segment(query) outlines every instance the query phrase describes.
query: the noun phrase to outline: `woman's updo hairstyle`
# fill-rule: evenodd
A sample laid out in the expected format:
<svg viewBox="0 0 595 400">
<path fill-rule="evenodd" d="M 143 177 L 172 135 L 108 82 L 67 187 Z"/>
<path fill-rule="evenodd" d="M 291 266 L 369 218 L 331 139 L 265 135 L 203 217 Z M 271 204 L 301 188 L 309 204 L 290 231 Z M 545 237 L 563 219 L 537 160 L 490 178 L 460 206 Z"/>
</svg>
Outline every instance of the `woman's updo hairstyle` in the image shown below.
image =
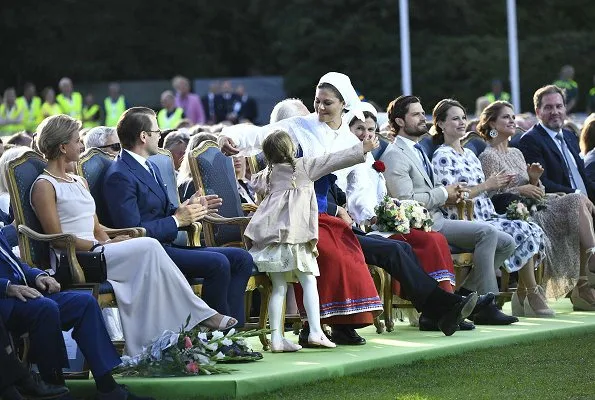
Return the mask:
<svg viewBox="0 0 595 400">
<path fill-rule="evenodd" d="M 502 110 L 507 107 L 513 109 L 513 105 L 508 102 L 504 101 L 495 101 L 485 108 L 482 112 L 480 116 L 479 121 L 476 128 L 477 131 L 484 140 L 489 141 L 492 139 L 489 134 L 490 130 L 492 129 L 489 124 L 497 119 Z"/>
<path fill-rule="evenodd" d="M 436 123 L 446 121 L 447 116 L 449 110 L 453 107 L 458 107 L 463 111 L 466 116 L 466 111 L 464 107 L 457 100 L 451 99 L 443 99 L 437 103 L 433 110 L 432 114 L 433 120 L 433 124 L 436 134 L 432 138 L 434 145 L 438 146 L 444 144 L 444 133 L 441 127 Z"/>
</svg>

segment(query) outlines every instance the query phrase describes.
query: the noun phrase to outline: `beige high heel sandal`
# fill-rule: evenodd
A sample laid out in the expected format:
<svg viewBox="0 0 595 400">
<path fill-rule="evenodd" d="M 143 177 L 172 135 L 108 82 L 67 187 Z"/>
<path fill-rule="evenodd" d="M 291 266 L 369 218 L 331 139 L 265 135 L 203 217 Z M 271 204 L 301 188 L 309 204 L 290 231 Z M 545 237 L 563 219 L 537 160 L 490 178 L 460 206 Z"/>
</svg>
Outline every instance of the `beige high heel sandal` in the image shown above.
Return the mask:
<svg viewBox="0 0 595 400">
<path fill-rule="evenodd" d="M 590 288 L 588 280 L 586 276 L 579 277 L 579 282 L 573 289 L 570 296 L 571 301 L 573 305 L 573 311 L 595 311 L 595 303 L 591 303 L 584 299 L 585 298 L 580 297 L 579 288 L 586 286 Z"/>
<path fill-rule="evenodd" d="M 526 317 L 539 317 L 546 318 L 555 316 L 555 311 L 550 308 L 547 304 L 547 301 L 544 290 L 538 285 L 534 286 L 536 287 L 526 289 L 526 295 L 523 306 L 524 308 L 524 313 Z M 538 297 L 543 303 L 545 308 L 535 309 L 531 306 L 529 298 L 533 296 Z"/>
</svg>

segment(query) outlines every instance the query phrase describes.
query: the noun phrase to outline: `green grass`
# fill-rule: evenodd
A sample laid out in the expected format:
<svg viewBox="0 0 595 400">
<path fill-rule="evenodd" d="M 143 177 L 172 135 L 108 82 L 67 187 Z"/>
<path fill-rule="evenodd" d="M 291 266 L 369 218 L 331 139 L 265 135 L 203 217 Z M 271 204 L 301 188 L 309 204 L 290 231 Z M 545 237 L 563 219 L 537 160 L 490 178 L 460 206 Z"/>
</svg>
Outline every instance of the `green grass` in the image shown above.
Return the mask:
<svg viewBox="0 0 595 400">
<path fill-rule="evenodd" d="M 447 400 L 470 399 L 477 400 L 488 399 L 587 400 L 595 399 L 595 332 L 584 335 L 559 338 L 472 351 L 452 357 L 419 361 L 409 365 L 402 365 L 365 372 L 360 374 L 311 383 L 243 398 L 248 400 L 277 399 L 289 400 L 296 399 L 387 400 Z"/>
</svg>

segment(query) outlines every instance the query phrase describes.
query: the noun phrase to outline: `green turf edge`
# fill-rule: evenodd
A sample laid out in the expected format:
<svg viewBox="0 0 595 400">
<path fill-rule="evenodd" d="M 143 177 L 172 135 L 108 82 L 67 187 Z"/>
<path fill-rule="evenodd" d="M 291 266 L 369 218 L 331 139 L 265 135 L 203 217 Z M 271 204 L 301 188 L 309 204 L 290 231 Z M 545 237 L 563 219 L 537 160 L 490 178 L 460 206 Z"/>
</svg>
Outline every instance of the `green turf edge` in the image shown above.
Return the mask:
<svg viewBox="0 0 595 400">
<path fill-rule="evenodd" d="M 483 340 L 479 337 L 472 339 L 468 342 L 423 349 L 410 353 L 380 357 L 370 360 L 348 360 L 340 365 L 320 366 L 314 369 L 303 368 L 297 373 L 281 373 L 268 377 L 256 378 L 249 376 L 217 375 L 219 376 L 195 378 L 191 377 L 155 378 L 117 378 L 118 382 L 125 384 L 137 395 L 150 395 L 160 399 L 189 399 L 223 397 L 231 398 L 242 397 L 276 390 L 285 387 L 316 381 L 360 373 L 365 371 L 397 365 L 409 364 L 418 360 L 434 359 L 477 349 L 491 348 L 513 343 L 538 341 L 553 338 L 580 335 L 594 330 L 592 323 L 586 325 L 562 326 L 558 328 L 540 331 L 533 331 L 511 336 L 496 337 L 489 340 Z M 74 396 L 93 397 L 95 392 L 95 386 L 91 380 L 69 380 L 68 385 Z M 188 384 L 197 386 L 200 391 L 189 395 Z M 373 343 L 374 336 L 368 339 Z M 197 385 L 196 379 L 202 379 Z"/>
</svg>

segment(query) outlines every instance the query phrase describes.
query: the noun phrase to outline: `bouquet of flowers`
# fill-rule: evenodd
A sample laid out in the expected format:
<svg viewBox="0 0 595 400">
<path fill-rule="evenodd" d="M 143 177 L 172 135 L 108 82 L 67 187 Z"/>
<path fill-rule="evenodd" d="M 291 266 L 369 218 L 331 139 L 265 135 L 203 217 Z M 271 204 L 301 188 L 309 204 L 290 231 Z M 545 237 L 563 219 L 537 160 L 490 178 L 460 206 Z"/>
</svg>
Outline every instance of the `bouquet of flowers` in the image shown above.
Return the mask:
<svg viewBox="0 0 595 400">
<path fill-rule="evenodd" d="M 433 222 L 427 210 L 416 201 L 410 200 L 404 200 L 402 201 L 394 200 L 389 196 L 385 196 L 383 200 L 375 209 L 377 217 L 376 228 L 381 231 L 388 232 L 395 232 L 403 234 L 410 233 L 410 228 L 422 229 L 430 232 Z"/>
<path fill-rule="evenodd" d="M 528 220 L 529 217 L 533 215 L 538 211 L 540 211 L 546 208 L 545 198 L 540 199 L 524 198 L 524 197 L 519 200 L 515 200 L 508 205 L 506 211 L 506 218 L 512 220 Z"/>
<path fill-rule="evenodd" d="M 127 376 L 138 376 L 151 377 L 197 375 L 205 375 L 229 373 L 234 370 L 216 364 L 223 362 L 255 361 L 262 359 L 262 354 L 253 351 L 244 339 L 266 333 L 262 330 L 236 332 L 233 328 L 226 334 L 219 331 L 203 332 L 199 326 L 187 331 L 186 328 L 190 317 L 189 316 L 186 325 L 178 334 L 172 331 L 164 331 L 162 335 L 152 341 L 140 354 L 133 357 L 123 356 L 122 363 L 114 372 Z"/>
</svg>

